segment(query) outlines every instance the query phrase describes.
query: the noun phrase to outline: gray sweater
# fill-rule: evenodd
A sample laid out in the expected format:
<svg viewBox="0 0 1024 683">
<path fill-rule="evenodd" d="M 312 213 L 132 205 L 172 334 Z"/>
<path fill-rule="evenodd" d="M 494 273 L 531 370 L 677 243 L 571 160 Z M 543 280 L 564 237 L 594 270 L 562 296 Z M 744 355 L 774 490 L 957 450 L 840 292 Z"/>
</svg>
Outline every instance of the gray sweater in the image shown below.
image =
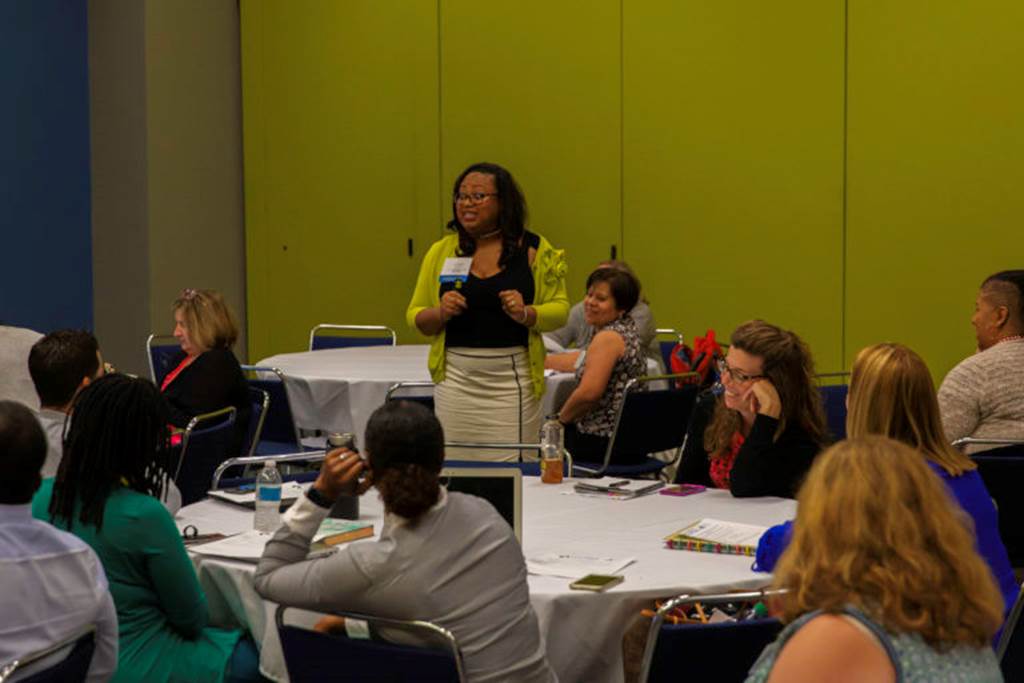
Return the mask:
<svg viewBox="0 0 1024 683">
<path fill-rule="evenodd" d="M 467 680 L 474 682 L 505 681 L 548 683 L 557 680 L 546 659 L 537 619 L 530 602 L 524 558 L 511 528 L 485 499 L 442 491 L 442 499 L 415 523 L 388 513 L 379 541 L 350 544 L 328 557 L 306 560 L 310 541 L 327 512 L 304 496 L 283 516 L 283 524 L 266 547 L 254 577 L 258 593 L 273 601 L 313 610 L 338 609 L 391 618 L 428 620 L 448 629 L 454 634 L 463 654 Z"/>
<path fill-rule="evenodd" d="M 1000 343 L 965 359 L 949 372 L 942 382 L 938 395 L 943 425 L 947 438 L 951 441 L 964 437 L 1024 439 L 1024 340 L 1012 340 Z M 969 453 L 986 450 L 997 446 L 975 446 L 967 448 Z"/>
</svg>

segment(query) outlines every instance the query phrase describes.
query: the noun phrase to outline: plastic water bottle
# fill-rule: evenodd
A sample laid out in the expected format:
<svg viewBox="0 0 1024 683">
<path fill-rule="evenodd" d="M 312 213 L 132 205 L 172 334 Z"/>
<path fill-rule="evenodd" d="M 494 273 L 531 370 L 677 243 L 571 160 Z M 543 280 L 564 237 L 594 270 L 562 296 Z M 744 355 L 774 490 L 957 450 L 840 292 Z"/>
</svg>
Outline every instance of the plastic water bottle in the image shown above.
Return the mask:
<svg viewBox="0 0 1024 683">
<path fill-rule="evenodd" d="M 548 417 L 541 429 L 541 453 L 542 483 L 562 483 L 564 474 L 563 469 L 564 430 L 556 414 Z"/>
<path fill-rule="evenodd" d="M 281 516 L 280 507 L 282 495 L 282 478 L 274 460 L 266 462 L 257 477 L 254 526 L 255 530 L 264 533 L 273 533 L 279 528 Z"/>
</svg>

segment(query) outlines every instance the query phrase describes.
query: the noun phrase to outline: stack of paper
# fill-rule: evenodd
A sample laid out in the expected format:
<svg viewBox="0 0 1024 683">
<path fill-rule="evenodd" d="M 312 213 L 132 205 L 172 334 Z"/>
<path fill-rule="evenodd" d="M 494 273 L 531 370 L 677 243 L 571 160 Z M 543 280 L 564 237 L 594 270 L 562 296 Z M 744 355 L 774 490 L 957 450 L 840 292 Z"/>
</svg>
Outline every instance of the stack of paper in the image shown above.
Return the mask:
<svg viewBox="0 0 1024 683">
<path fill-rule="evenodd" d="M 580 555 L 565 553 L 550 553 L 526 559 L 528 573 L 536 575 L 562 577 L 576 579 L 591 574 L 613 575 L 620 571 L 633 562 L 634 558 Z"/>
<path fill-rule="evenodd" d="M 596 479 L 590 479 L 579 481 L 574 488 L 577 493 L 611 497 L 619 499 L 629 499 L 653 493 L 665 485 L 663 481 L 639 480 L 621 479 L 610 477 L 603 477 Z"/>
</svg>

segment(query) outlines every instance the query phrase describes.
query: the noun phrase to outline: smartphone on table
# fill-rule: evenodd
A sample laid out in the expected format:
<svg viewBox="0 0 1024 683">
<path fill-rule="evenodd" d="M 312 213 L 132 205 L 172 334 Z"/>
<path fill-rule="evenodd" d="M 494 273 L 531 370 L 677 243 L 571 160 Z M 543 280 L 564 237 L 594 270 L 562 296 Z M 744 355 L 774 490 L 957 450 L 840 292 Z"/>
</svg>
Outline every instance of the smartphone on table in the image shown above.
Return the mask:
<svg viewBox="0 0 1024 683">
<path fill-rule="evenodd" d="M 625 578 L 620 575 L 612 575 L 590 574 L 575 581 L 570 584 L 570 589 L 579 590 L 586 590 L 596 592 L 601 592 L 609 588 L 622 582 Z"/>
</svg>

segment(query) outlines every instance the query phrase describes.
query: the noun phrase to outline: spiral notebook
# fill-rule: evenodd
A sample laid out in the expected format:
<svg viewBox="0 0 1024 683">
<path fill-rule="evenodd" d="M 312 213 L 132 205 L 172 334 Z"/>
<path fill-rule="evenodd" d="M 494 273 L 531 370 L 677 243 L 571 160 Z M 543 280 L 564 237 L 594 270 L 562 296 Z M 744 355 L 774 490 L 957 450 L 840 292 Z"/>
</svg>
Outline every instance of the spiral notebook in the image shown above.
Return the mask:
<svg viewBox="0 0 1024 683">
<path fill-rule="evenodd" d="M 697 521 L 665 538 L 667 548 L 693 551 L 754 556 L 761 536 L 767 531 L 767 527 L 713 519 L 705 518 Z"/>
</svg>

